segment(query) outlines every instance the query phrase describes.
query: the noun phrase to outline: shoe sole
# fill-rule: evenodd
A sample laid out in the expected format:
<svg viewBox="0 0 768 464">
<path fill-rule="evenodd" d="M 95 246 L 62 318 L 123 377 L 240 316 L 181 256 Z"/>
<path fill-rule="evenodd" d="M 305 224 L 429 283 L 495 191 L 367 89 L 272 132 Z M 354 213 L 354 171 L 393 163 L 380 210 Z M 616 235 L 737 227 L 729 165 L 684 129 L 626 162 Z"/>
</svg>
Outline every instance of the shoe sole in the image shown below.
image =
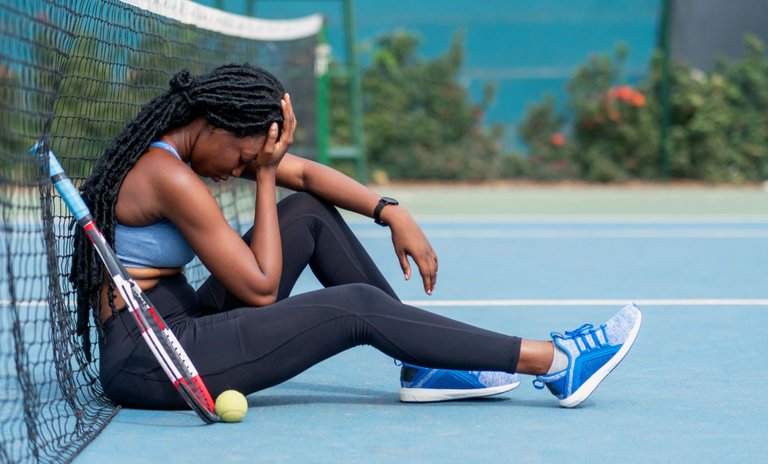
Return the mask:
<svg viewBox="0 0 768 464">
<path fill-rule="evenodd" d="M 577 406 L 588 398 L 611 371 L 615 369 L 628 353 L 636 338 L 642 321 L 642 313 L 639 313 L 636 323 L 627 339 L 620 350 L 604 365 L 599 369 L 580 387 L 571 396 L 559 401 L 560 406 L 567 408 L 572 408 Z"/>
<path fill-rule="evenodd" d="M 401 388 L 399 392 L 399 400 L 406 403 L 417 402 L 437 402 L 466 399 L 488 397 L 504 393 L 512 390 L 516 388 L 520 385 L 520 381 L 500 386 L 477 389 L 436 389 L 414 388 Z"/>
</svg>

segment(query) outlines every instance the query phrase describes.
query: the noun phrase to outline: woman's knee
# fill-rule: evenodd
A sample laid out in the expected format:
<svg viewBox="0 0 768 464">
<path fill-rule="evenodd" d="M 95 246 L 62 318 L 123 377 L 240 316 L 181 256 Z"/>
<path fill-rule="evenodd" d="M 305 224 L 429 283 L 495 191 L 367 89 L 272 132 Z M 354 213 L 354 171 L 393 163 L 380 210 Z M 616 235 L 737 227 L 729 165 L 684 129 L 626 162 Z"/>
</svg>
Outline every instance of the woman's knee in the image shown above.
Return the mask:
<svg viewBox="0 0 768 464">
<path fill-rule="evenodd" d="M 384 291 L 373 285 L 366 283 L 352 283 L 326 288 L 325 291 L 329 291 L 329 297 L 337 302 L 341 302 L 346 306 L 353 310 L 364 310 L 369 311 L 380 306 L 382 304 L 388 305 L 393 303 L 400 304 L 400 302 L 396 300 Z"/>
<path fill-rule="evenodd" d="M 326 217 L 330 215 L 338 214 L 333 206 L 313 194 L 306 192 L 296 192 L 281 200 L 278 205 L 278 211 L 282 219 L 286 219 L 306 215 Z"/>
<path fill-rule="evenodd" d="M 317 197 L 307 192 L 296 192 L 283 199 L 277 204 L 277 208 L 279 220 L 282 225 L 293 223 L 294 220 L 301 217 L 314 218 L 320 217 L 326 220 L 334 216 L 341 217 L 332 205 Z M 252 244 L 253 226 L 241 236 L 248 245 Z"/>
<path fill-rule="evenodd" d="M 367 283 L 352 283 L 345 286 L 350 287 L 350 291 L 355 293 L 358 297 L 370 300 L 375 300 L 383 298 L 391 299 L 391 297 L 385 292 L 379 288 L 371 284 Z"/>
</svg>

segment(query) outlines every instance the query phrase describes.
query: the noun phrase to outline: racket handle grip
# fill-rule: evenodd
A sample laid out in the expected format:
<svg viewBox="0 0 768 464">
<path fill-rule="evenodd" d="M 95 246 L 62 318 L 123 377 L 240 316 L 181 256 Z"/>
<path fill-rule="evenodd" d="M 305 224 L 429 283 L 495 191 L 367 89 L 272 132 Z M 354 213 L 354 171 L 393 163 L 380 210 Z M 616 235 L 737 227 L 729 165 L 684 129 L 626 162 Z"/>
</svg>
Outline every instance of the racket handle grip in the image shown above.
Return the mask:
<svg viewBox="0 0 768 464">
<path fill-rule="evenodd" d="M 69 178 L 65 175 L 64 171 L 59 162 L 53 153 L 49 150 L 49 173 L 54 186 L 59 193 L 69 209 L 77 220 L 80 221 L 90 216 L 90 212 L 87 206 L 82 199 L 79 193 Z"/>
</svg>

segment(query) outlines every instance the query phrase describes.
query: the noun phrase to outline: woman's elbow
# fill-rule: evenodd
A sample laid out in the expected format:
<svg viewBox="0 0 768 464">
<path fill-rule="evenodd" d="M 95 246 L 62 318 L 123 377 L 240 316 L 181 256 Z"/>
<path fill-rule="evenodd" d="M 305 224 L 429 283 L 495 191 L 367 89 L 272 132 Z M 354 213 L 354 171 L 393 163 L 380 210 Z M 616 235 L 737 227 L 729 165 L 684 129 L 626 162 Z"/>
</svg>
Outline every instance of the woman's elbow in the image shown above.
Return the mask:
<svg viewBox="0 0 768 464">
<path fill-rule="evenodd" d="M 249 296 L 244 302 L 246 305 L 254 307 L 261 307 L 268 306 L 275 303 L 277 300 L 277 292 L 270 294 L 254 294 Z"/>
<path fill-rule="evenodd" d="M 240 292 L 235 291 L 233 292 L 245 306 L 254 307 L 261 307 L 273 304 L 277 301 L 278 285 L 269 285 L 265 288 L 264 286 L 249 286 L 240 290 Z"/>
<path fill-rule="evenodd" d="M 250 306 L 261 307 L 273 304 L 277 301 L 280 279 L 280 273 L 275 273 L 262 280 L 253 279 L 245 290 L 246 293 L 242 299 L 243 302 Z"/>
</svg>

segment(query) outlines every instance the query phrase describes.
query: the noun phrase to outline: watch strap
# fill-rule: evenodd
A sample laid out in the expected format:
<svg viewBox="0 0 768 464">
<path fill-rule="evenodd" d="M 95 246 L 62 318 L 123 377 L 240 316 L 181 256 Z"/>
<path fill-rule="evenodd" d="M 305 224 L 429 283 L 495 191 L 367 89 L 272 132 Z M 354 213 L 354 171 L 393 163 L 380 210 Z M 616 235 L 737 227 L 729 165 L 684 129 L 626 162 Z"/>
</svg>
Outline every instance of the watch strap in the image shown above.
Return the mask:
<svg viewBox="0 0 768 464">
<path fill-rule="evenodd" d="M 381 213 L 384 207 L 388 205 L 398 205 L 399 203 L 395 200 L 391 198 L 386 197 L 382 197 L 379 201 L 374 210 L 373 215 L 375 223 L 382 226 L 389 226 L 381 220 Z"/>
</svg>

